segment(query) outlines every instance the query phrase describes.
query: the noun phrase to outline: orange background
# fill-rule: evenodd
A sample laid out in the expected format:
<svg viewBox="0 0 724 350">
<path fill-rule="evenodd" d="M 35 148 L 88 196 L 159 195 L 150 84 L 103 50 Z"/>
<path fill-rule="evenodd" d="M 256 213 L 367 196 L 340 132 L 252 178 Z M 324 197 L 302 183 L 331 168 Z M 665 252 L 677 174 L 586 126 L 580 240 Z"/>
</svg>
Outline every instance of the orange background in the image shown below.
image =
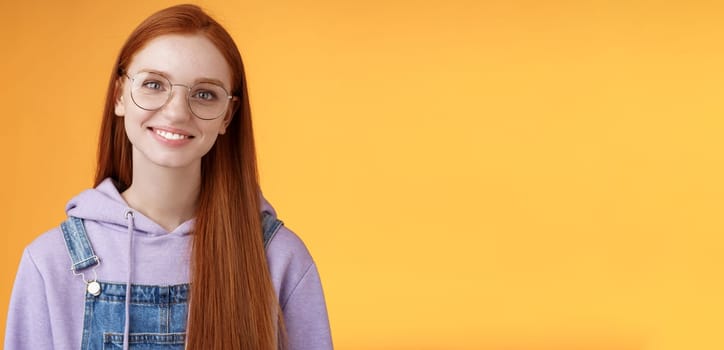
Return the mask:
<svg viewBox="0 0 724 350">
<path fill-rule="evenodd" d="M 323 280 L 337 349 L 652 349 L 724 349 L 723 215 L 724 141 L 722 111 L 724 6 L 708 1 L 415 1 L 248 0 L 199 2 L 232 32 L 246 60 L 264 190 L 287 224 L 304 239 L 317 261 Z M 0 123 L 2 244 L 0 250 L 0 326 L 3 330 L 9 294 L 23 246 L 64 219 L 64 205 L 72 196 L 91 185 L 101 108 L 112 61 L 133 26 L 171 1 L 73 2 L 5 1 L 0 6 L 0 82 Z"/>
</svg>

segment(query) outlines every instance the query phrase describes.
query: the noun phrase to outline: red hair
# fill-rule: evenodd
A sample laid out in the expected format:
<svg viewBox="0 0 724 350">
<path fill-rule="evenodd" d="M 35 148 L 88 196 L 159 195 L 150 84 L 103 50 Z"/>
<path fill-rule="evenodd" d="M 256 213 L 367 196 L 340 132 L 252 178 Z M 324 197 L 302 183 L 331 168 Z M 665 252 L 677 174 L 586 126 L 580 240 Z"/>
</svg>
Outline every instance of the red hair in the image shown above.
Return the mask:
<svg viewBox="0 0 724 350">
<path fill-rule="evenodd" d="M 251 118 L 243 65 L 239 51 L 229 33 L 218 23 L 195 5 L 178 5 L 157 12 L 144 21 L 132 32 L 120 52 L 111 75 L 101 127 L 95 184 L 111 177 L 120 192 L 132 185 L 132 146 L 126 135 L 122 118 L 114 114 L 115 102 L 120 92 L 122 72 L 127 68 L 136 53 L 151 40 L 162 35 L 175 34 L 203 35 L 213 43 L 225 58 L 232 71 L 232 95 L 240 97 L 231 108 L 231 120 L 225 134 L 218 137 L 216 143 L 201 160 L 201 185 L 197 208 L 192 248 L 189 318 L 187 329 L 187 348 L 192 349 L 259 349 L 274 350 L 283 347 L 284 326 L 278 300 L 270 278 L 261 233 L 259 186 Z"/>
</svg>

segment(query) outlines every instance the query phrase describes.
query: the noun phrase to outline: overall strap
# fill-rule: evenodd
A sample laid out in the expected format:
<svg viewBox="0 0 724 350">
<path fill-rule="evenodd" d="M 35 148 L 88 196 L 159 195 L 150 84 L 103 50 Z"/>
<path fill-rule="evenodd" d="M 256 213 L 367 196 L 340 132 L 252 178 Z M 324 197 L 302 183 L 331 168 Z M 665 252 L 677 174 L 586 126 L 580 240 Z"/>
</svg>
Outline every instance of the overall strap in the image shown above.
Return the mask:
<svg viewBox="0 0 724 350">
<path fill-rule="evenodd" d="M 72 262 L 72 269 L 74 273 L 87 268 L 95 266 L 99 264 L 99 259 L 93 250 L 89 240 L 82 220 L 71 216 L 61 224 L 64 241 Z M 283 224 L 283 222 L 267 212 L 262 212 L 263 241 L 265 249 L 276 233 Z"/>
<path fill-rule="evenodd" d="M 71 216 L 61 224 L 61 228 L 66 247 L 72 262 L 72 271 L 77 274 L 81 270 L 98 265 L 100 260 L 93 250 L 89 240 L 82 220 L 76 217 Z"/>
<path fill-rule="evenodd" d="M 283 225 L 283 222 L 275 217 L 271 213 L 264 211 L 262 214 L 263 241 L 265 250 L 268 246 L 268 245 L 281 226 Z"/>
</svg>

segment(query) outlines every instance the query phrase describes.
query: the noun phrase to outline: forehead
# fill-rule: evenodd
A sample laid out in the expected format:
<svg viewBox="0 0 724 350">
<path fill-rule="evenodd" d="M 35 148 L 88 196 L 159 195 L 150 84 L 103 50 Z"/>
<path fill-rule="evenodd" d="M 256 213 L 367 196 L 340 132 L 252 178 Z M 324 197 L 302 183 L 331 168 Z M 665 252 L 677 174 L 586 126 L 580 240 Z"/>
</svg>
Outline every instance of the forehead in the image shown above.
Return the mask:
<svg viewBox="0 0 724 350">
<path fill-rule="evenodd" d="M 201 35 L 174 35 L 160 36 L 151 40 L 137 52 L 133 56 L 127 70 L 132 74 L 142 71 L 155 71 L 164 73 L 175 83 L 190 83 L 195 81 L 208 79 L 221 81 L 227 87 L 231 87 L 231 70 L 223 55 L 209 39 Z"/>
</svg>

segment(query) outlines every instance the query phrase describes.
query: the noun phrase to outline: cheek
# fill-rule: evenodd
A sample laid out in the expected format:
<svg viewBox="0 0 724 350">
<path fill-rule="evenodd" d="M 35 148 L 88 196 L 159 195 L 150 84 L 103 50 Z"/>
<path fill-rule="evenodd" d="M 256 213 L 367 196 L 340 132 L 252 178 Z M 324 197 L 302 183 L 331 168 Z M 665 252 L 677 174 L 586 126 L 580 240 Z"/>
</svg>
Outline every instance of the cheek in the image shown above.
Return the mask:
<svg viewBox="0 0 724 350">
<path fill-rule="evenodd" d="M 224 134 L 226 129 L 225 126 L 225 122 L 223 118 L 219 118 L 212 121 L 206 121 L 206 123 L 198 126 L 203 130 L 205 135 L 210 138 L 215 138 L 219 136 L 219 134 Z"/>
<path fill-rule="evenodd" d="M 204 141 L 206 152 L 207 152 L 212 148 L 219 142 L 219 138 L 223 137 L 220 133 L 221 128 L 221 124 L 214 123 L 213 126 L 207 126 L 204 130 Z"/>
<path fill-rule="evenodd" d="M 133 121 L 131 116 L 126 115 L 123 119 L 124 129 L 127 137 L 132 144 L 134 144 L 138 134 L 140 133 L 139 129 L 135 124 Z"/>
<path fill-rule="evenodd" d="M 138 109 L 134 109 L 130 107 L 126 104 L 126 112 L 123 118 L 124 127 L 127 135 L 130 139 L 131 138 L 136 135 L 139 135 L 144 132 L 146 128 L 145 124 L 147 120 L 151 117 L 149 111 L 139 111 Z"/>
</svg>

